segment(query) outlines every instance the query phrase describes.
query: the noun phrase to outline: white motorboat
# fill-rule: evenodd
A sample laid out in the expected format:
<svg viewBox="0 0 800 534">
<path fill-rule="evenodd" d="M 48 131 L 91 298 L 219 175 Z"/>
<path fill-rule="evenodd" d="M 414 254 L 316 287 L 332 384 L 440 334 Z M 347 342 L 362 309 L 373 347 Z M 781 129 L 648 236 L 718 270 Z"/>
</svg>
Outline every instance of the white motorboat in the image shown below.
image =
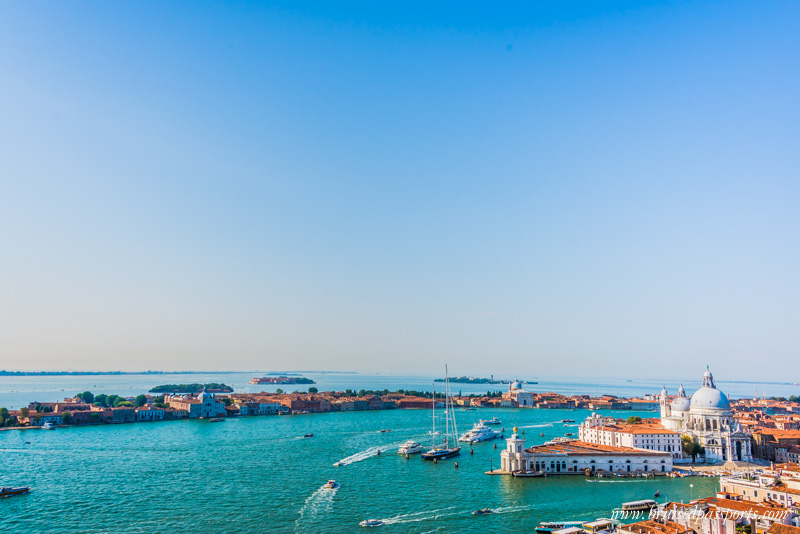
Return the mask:
<svg viewBox="0 0 800 534">
<path fill-rule="evenodd" d="M 480 422 L 485 425 L 499 425 L 501 424 L 501 420 L 500 420 L 495 416 L 491 419 L 485 420 L 481 420 Z"/>
<path fill-rule="evenodd" d="M 360 526 L 365 527 L 375 527 L 384 525 L 384 521 L 383 521 L 379 519 L 370 519 L 359 522 Z"/>
<path fill-rule="evenodd" d="M 325 489 L 329 489 L 334 490 L 339 488 L 340 487 L 340 483 L 336 482 L 335 480 L 331 479 L 325 485 Z"/>
<path fill-rule="evenodd" d="M 422 452 L 423 446 L 418 442 L 414 440 L 409 440 L 402 444 L 398 449 L 398 453 L 403 455 L 408 454 L 413 454 Z"/>
<path fill-rule="evenodd" d="M 42 425 L 42 429 L 47 430 L 51 430 L 55 429 L 55 425 L 51 422 L 46 422 Z"/>
<path fill-rule="evenodd" d="M 494 439 L 499 436 L 499 432 L 494 431 L 487 427 L 481 422 L 474 424 L 473 428 L 459 437 L 459 441 L 468 443 L 479 442 Z"/>
</svg>

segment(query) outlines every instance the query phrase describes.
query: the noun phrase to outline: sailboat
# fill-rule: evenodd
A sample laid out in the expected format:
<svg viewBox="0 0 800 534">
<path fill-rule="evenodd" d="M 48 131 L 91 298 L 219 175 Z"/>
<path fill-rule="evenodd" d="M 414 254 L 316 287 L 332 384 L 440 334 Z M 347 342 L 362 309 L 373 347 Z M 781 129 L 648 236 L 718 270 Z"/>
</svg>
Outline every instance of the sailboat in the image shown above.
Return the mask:
<svg viewBox="0 0 800 534">
<path fill-rule="evenodd" d="M 436 428 L 436 402 L 434 393 L 433 398 L 432 419 L 433 419 L 432 442 L 432 448 L 421 455 L 424 460 L 434 460 L 450 458 L 459 455 L 461 448 L 458 444 L 457 438 L 458 434 L 456 424 L 452 398 L 449 385 L 449 377 L 446 365 L 445 367 L 445 405 L 444 409 L 445 429 L 444 433 L 437 433 Z"/>
</svg>

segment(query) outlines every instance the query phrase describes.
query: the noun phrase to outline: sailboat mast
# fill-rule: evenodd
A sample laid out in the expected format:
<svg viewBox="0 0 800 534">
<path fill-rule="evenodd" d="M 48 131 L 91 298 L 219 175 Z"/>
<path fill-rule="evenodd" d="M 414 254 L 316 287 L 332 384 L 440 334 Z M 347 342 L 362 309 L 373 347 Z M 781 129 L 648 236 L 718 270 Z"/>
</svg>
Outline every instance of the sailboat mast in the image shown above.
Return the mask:
<svg viewBox="0 0 800 534">
<path fill-rule="evenodd" d="M 435 403 L 436 405 L 435 398 L 435 380 L 432 385 L 432 433 L 431 431 L 432 448 L 436 446 L 436 424 Z"/>
<path fill-rule="evenodd" d="M 445 416 L 446 422 L 445 445 L 449 448 L 449 440 L 450 406 L 450 400 L 449 379 L 448 368 L 446 364 L 445 389 Z"/>
</svg>

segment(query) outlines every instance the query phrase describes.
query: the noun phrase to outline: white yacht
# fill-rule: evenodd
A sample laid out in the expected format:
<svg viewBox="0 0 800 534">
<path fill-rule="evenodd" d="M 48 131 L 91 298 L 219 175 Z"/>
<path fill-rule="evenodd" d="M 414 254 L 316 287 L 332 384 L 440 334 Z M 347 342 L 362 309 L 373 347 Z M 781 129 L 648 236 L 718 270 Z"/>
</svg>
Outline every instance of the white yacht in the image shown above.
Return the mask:
<svg viewBox="0 0 800 534">
<path fill-rule="evenodd" d="M 408 454 L 412 454 L 422 452 L 423 448 L 421 444 L 414 440 L 409 440 L 402 444 L 398 449 L 398 453 L 403 455 Z"/>
<path fill-rule="evenodd" d="M 497 438 L 499 436 L 499 432 L 494 431 L 484 425 L 482 421 L 478 423 L 474 424 L 473 428 L 459 437 L 459 442 L 468 442 L 468 443 L 484 441 Z"/>
<path fill-rule="evenodd" d="M 55 429 L 55 425 L 51 422 L 46 422 L 42 425 L 42 429 L 47 430 L 51 430 Z"/>
</svg>

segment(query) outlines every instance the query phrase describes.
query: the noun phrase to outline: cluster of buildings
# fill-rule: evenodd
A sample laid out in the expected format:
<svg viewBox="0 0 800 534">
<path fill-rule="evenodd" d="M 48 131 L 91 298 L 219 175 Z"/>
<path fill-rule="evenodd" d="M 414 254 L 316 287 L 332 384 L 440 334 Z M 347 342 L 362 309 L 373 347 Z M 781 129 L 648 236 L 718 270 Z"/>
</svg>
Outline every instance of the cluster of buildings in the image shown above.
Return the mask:
<svg viewBox="0 0 800 534">
<path fill-rule="evenodd" d="M 713 496 L 698 498 L 686 504 L 670 502 L 652 511 L 647 519 L 618 527 L 619 534 L 800 534 L 800 467 L 796 462 L 773 465 L 754 474 L 720 477 L 720 491 Z"/>
</svg>

